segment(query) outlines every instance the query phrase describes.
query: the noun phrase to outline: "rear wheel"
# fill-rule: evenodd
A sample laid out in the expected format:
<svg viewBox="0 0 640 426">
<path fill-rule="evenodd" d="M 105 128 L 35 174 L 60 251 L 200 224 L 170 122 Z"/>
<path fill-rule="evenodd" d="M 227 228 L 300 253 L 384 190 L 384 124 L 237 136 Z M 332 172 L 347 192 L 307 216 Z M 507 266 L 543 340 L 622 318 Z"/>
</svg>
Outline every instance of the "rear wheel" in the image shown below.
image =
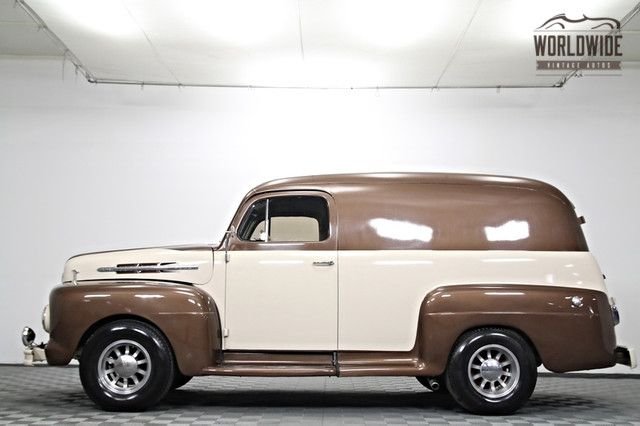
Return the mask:
<svg viewBox="0 0 640 426">
<path fill-rule="evenodd" d="M 446 374 L 449 391 L 455 400 L 468 411 L 479 414 L 509 414 L 514 412 L 526 403 L 535 388 L 537 377 L 536 361 L 531 347 L 520 335 L 510 330 L 500 329 L 480 329 L 464 334 L 459 340 L 451 356 Z"/>
<path fill-rule="evenodd" d="M 165 396 L 174 380 L 174 362 L 172 350 L 163 335 L 155 328 L 145 323 L 134 320 L 121 320 L 105 325 L 93 333 L 84 346 L 80 360 L 80 376 L 83 387 L 88 396 L 103 409 L 111 411 L 137 411 L 146 409 L 154 405 Z"/>
</svg>

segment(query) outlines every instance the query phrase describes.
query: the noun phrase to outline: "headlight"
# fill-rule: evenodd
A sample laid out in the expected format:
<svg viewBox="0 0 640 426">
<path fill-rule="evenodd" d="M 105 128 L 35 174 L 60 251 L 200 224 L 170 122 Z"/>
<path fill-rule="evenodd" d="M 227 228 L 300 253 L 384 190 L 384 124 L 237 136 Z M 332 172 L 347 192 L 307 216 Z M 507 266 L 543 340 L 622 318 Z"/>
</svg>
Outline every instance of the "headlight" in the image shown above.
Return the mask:
<svg viewBox="0 0 640 426">
<path fill-rule="evenodd" d="M 36 337 L 35 333 L 32 329 L 28 327 L 24 327 L 23 331 L 22 332 L 22 337 L 21 339 L 24 346 L 27 347 L 31 348 L 34 342 Z"/>
<path fill-rule="evenodd" d="M 614 325 L 618 325 L 620 322 L 620 315 L 618 309 L 616 305 L 612 305 L 611 308 L 613 319 L 613 321 Z"/>
<path fill-rule="evenodd" d="M 613 297 L 611 297 L 610 300 L 610 304 L 614 325 L 618 325 L 620 322 L 620 315 L 617 306 Z"/>
<path fill-rule="evenodd" d="M 44 308 L 42 314 L 42 325 L 44 330 L 48 333 L 50 332 L 50 318 L 49 305 L 47 304 Z"/>
</svg>

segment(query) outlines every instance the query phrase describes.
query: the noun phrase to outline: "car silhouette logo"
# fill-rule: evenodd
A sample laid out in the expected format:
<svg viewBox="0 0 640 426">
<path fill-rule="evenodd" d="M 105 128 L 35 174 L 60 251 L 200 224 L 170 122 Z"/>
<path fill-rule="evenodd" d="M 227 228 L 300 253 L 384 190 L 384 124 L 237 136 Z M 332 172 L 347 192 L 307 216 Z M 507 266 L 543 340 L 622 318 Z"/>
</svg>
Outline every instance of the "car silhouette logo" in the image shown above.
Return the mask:
<svg viewBox="0 0 640 426">
<path fill-rule="evenodd" d="M 585 15 L 581 18 L 577 19 L 568 18 L 564 13 L 555 16 L 547 20 L 539 27 L 535 30 L 554 30 L 558 31 L 567 30 L 620 30 L 620 22 L 613 18 L 604 17 L 594 18 L 590 18 Z"/>
</svg>

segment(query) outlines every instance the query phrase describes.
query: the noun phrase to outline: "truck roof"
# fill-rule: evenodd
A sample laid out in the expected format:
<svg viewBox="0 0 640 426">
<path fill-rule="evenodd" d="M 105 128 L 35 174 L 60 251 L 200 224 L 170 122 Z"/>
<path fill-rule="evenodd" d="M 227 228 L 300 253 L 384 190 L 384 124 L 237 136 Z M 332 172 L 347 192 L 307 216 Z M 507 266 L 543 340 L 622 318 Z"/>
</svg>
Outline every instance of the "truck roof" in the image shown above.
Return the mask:
<svg viewBox="0 0 640 426">
<path fill-rule="evenodd" d="M 307 189 L 322 190 L 330 193 L 338 187 L 345 185 L 355 185 L 370 186 L 407 184 L 452 185 L 498 186 L 540 191 L 550 194 L 573 208 L 573 204 L 562 192 L 552 185 L 538 180 L 519 177 L 478 174 L 454 173 L 402 173 L 388 172 L 384 173 L 365 173 L 312 175 L 286 178 L 269 181 L 255 187 L 247 196 L 269 191 L 303 190 Z"/>
</svg>

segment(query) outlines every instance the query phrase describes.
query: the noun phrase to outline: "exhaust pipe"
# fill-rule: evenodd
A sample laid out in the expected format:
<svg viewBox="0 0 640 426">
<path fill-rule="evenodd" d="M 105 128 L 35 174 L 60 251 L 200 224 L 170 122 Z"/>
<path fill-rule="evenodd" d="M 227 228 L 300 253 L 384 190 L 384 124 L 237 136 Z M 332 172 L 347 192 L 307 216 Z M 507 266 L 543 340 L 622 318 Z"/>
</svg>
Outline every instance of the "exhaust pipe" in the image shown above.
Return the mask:
<svg viewBox="0 0 640 426">
<path fill-rule="evenodd" d="M 432 391 L 437 391 L 440 389 L 440 385 L 438 381 L 437 380 L 432 378 L 428 380 L 429 385 Z"/>
</svg>

